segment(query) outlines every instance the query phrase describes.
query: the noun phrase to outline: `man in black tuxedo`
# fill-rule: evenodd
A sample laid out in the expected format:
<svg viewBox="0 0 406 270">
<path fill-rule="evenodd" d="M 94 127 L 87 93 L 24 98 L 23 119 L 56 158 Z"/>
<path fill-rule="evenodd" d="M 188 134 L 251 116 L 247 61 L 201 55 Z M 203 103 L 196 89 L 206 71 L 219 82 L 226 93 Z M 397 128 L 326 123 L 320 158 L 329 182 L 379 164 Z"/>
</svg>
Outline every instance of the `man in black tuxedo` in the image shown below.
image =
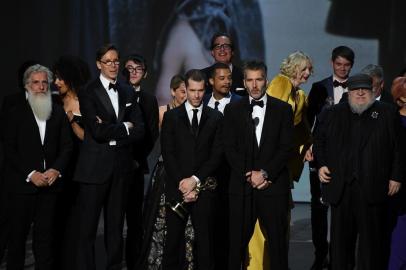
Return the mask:
<svg viewBox="0 0 406 270">
<path fill-rule="evenodd" d="M 101 75 L 87 86 L 84 91 L 79 92 L 79 100 L 84 126 L 84 139 L 80 151 L 73 180 L 79 182 L 79 188 L 77 198 L 78 234 L 77 264 L 75 269 L 95 269 L 94 245 L 100 213 L 103 207 L 104 221 L 104 234 L 107 257 L 107 269 L 121 269 L 123 246 L 122 236 L 128 187 L 133 178 L 134 166 L 131 146 L 134 141 L 142 139 L 144 132 L 144 126 L 141 113 L 136 102 L 134 92 L 127 86 L 117 83 L 117 77 L 119 69 L 119 53 L 115 45 L 107 44 L 98 49 L 96 56 L 96 63 Z"/>
<path fill-rule="evenodd" d="M 221 134 L 222 114 L 209 107 L 203 105 L 202 101 L 204 93 L 204 74 L 199 70 L 194 69 L 187 72 L 185 78 L 187 101 L 180 106 L 165 113 L 161 133 L 161 143 L 164 165 L 167 175 L 165 190 L 165 194 L 168 201 L 175 200 L 180 201 L 184 200 L 191 216 L 196 239 L 195 264 L 198 269 L 206 270 L 215 268 L 214 257 L 213 235 L 214 225 L 213 211 L 214 203 L 214 192 L 207 190 L 197 194 L 196 187 L 204 185 L 208 177 L 212 177 L 220 164 L 222 155 Z M 162 264 L 164 270 L 173 269 L 182 269 L 184 262 L 184 240 L 186 221 L 181 218 L 167 206 L 166 215 L 167 232 Z"/>
<path fill-rule="evenodd" d="M 225 149 L 225 154 L 231 168 L 231 175 L 229 183 L 229 257 L 228 270 L 240 269 L 245 261 L 246 249 L 253 232 L 256 220 L 259 219 L 261 226 L 265 230 L 268 243 L 271 269 L 288 270 L 288 260 L 286 235 L 288 228 L 287 213 L 288 215 L 290 183 L 287 164 L 293 150 L 293 116 L 291 107 L 286 103 L 265 94 L 267 82 L 266 72 L 267 68 L 263 62 L 252 61 L 246 63 L 243 69 L 244 73 L 244 83 L 249 95 L 234 103 L 230 103 L 225 109 L 223 135 L 223 142 Z"/>
<path fill-rule="evenodd" d="M 54 260 L 55 256 L 53 242 L 54 237 L 58 195 L 62 188 L 62 177 L 68 164 L 72 150 L 69 122 L 62 108 L 52 102 L 50 87 L 52 80 L 52 74 L 48 68 L 37 64 L 29 67 L 24 74 L 23 81 L 26 92 L 13 96 L 12 101 L 4 110 L 2 135 L 5 151 L 5 184 L 8 196 L 9 239 L 7 257 L 7 269 L 23 269 L 25 260 L 25 242 L 33 222 L 33 247 L 35 258 L 35 267 L 39 269 L 55 269 Z"/>
<path fill-rule="evenodd" d="M 243 82 L 243 74 L 240 68 L 232 63 L 232 58 L 234 51 L 234 45 L 230 35 L 226 33 L 217 33 L 212 37 L 211 44 L 211 55 L 213 56 L 215 63 L 223 63 L 229 66 L 232 74 L 232 79 L 231 92 L 234 94 L 243 95 L 241 96 L 247 95 Z M 209 81 L 211 77 L 213 66 L 214 65 L 207 67 L 202 70 L 206 76 L 206 94 L 212 93 L 212 86 Z"/>
<path fill-rule="evenodd" d="M 354 62 L 354 54 L 353 50 L 345 46 L 339 46 L 333 49 L 331 57 L 331 62 L 333 71 L 333 75 L 313 84 L 308 96 L 308 109 L 307 113 L 308 121 L 313 130 L 316 125 L 318 116 L 324 108 L 339 103 L 342 97 L 347 91 L 346 79 L 347 80 Z M 308 163 L 310 170 L 311 212 L 312 238 L 315 249 L 315 259 L 311 269 L 314 270 L 320 270 L 328 266 L 328 262 L 327 258 L 328 252 L 328 242 L 327 238 L 328 230 L 328 206 L 322 203 L 321 198 L 321 193 L 320 184 L 317 173 L 317 160 L 313 160 L 312 151 L 311 147 L 307 152 L 306 159 L 312 161 Z"/>
<path fill-rule="evenodd" d="M 147 64 L 145 59 L 141 55 L 133 54 L 128 56 L 124 62 L 125 66 L 122 72 L 127 82 L 131 85 L 134 90 L 137 102 L 142 112 L 143 120 L 145 124 L 145 140 L 133 143 L 133 158 L 136 162 L 136 166 L 134 178 L 129 187 L 129 196 L 126 209 L 127 232 L 126 243 L 126 255 L 127 268 L 130 270 L 135 269 L 135 263 L 139 257 L 142 241 L 142 211 L 144 195 L 144 175 L 150 172 L 148 167 L 147 158 L 151 151 L 159 135 L 158 114 L 158 104 L 155 96 L 148 91 L 141 87 L 141 81 L 147 77 Z"/>
<path fill-rule="evenodd" d="M 383 102 L 376 101 L 372 88 L 372 78 L 368 75 L 360 73 L 348 78 L 349 97 L 348 102 L 338 104 L 324 111 L 320 117 L 320 123 L 316 130 L 316 135 L 314 143 L 314 152 L 319 166 L 318 175 L 322 184 L 323 200 L 331 205 L 331 238 L 330 261 L 332 270 L 339 270 L 353 269 L 353 245 L 358 235 L 357 269 L 362 270 L 386 269 L 387 265 L 389 236 L 386 229 L 388 215 L 387 210 L 388 198 L 399 191 L 403 177 L 404 156 L 401 152 L 400 142 L 400 122 L 398 113 L 395 107 Z"/>
</svg>

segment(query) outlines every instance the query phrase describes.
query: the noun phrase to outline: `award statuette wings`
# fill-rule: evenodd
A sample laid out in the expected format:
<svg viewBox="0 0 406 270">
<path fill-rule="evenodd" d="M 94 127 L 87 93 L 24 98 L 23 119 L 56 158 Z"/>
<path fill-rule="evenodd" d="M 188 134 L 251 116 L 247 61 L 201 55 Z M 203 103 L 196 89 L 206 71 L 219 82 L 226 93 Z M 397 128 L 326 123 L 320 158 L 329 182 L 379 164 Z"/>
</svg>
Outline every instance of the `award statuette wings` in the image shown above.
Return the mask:
<svg viewBox="0 0 406 270">
<path fill-rule="evenodd" d="M 174 201 L 167 202 L 167 204 L 181 219 L 185 219 L 188 215 L 188 211 L 185 206 L 186 202 L 184 201 L 180 202 L 173 200 Z M 207 177 L 203 185 L 197 186 L 196 186 L 195 190 L 198 195 L 201 191 L 208 190 L 214 190 L 217 186 L 217 180 L 213 177 Z"/>
</svg>

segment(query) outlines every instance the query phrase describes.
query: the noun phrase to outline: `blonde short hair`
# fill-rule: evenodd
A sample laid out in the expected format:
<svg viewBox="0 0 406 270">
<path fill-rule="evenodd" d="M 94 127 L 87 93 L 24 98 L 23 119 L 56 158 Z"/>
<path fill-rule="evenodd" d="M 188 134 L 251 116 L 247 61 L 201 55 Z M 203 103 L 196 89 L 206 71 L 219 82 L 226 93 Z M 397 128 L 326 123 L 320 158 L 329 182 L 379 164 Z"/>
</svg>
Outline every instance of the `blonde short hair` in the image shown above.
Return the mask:
<svg viewBox="0 0 406 270">
<path fill-rule="evenodd" d="M 302 70 L 309 62 L 312 66 L 312 61 L 310 57 L 304 53 L 300 51 L 296 51 L 287 56 L 288 57 L 283 60 L 280 66 L 280 72 L 284 75 L 290 78 L 294 78 L 300 70 Z"/>
</svg>

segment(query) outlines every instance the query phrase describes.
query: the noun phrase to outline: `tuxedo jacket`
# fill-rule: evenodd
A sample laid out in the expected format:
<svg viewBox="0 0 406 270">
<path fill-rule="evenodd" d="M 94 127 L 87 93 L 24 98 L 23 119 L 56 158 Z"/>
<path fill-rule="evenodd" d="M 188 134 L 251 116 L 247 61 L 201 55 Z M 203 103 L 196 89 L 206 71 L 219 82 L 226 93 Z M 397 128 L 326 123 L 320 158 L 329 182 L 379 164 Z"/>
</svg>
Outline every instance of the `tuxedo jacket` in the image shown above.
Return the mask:
<svg viewBox="0 0 406 270">
<path fill-rule="evenodd" d="M 192 133 L 191 126 L 184 103 L 180 106 L 168 111 L 164 115 L 161 133 L 161 147 L 165 170 L 167 174 L 167 179 L 165 189 L 168 198 L 173 199 L 180 199 L 182 195 L 178 188 L 179 182 L 183 179 L 194 175 L 199 178 L 203 185 L 207 177 L 213 176 L 221 161 L 222 156 L 221 127 L 223 117 L 221 113 L 209 107 L 204 106 L 199 124 L 198 133 L 196 137 Z"/>
<path fill-rule="evenodd" d="M 212 93 L 205 93 L 205 94 L 203 98 L 203 104 L 207 106 L 212 96 Z M 241 96 L 231 93 L 230 103 L 232 103 L 237 101 L 241 99 Z"/>
<path fill-rule="evenodd" d="M 61 188 L 61 179 L 56 180 L 54 184 L 50 187 L 45 187 L 37 188 L 33 183 L 25 181 L 29 174 L 34 170 L 39 172 L 43 172 L 51 168 L 58 170 L 62 176 L 67 173 L 65 170 L 70 160 L 73 144 L 71 138 L 71 132 L 69 122 L 63 109 L 58 105 L 53 102 L 51 116 L 46 122 L 44 144 L 42 145 L 39 129 L 32 110 L 25 96 L 25 93 L 19 93 L 4 99 L 12 101 L 4 108 L 2 117 L 4 125 L 2 131 L 2 137 L 4 145 L 5 155 L 5 179 L 8 190 L 15 193 L 35 193 L 40 190 L 53 191 L 59 191 Z"/>
<path fill-rule="evenodd" d="M 231 92 L 238 95 L 243 96 L 247 95 L 243 81 L 244 78 L 242 70 L 238 66 L 234 65 L 232 67 L 232 79 Z M 212 72 L 213 66 L 209 66 L 201 70 L 205 73 L 206 77 L 206 93 L 210 94 L 213 92 L 211 84 L 209 82 L 209 78 L 211 78 L 211 74 Z M 236 89 L 239 88 L 238 92 Z"/>
<path fill-rule="evenodd" d="M 142 118 L 141 112 L 137 104 L 133 90 L 123 84 L 118 84 L 118 98 L 119 108 L 117 117 L 110 99 L 99 78 L 89 84 L 78 94 L 84 129 L 84 139 L 80 151 L 73 180 L 83 183 L 100 184 L 105 182 L 110 179 L 113 173 L 122 175 L 130 173 L 134 170 L 134 164 L 132 154 L 132 143 L 143 138 L 144 134 L 144 124 Z M 130 122 L 134 124 L 134 128 L 129 129 L 129 135 L 123 122 Z M 110 145 L 112 140 L 116 141 L 116 145 Z M 98 123 L 97 117 L 101 119 L 103 123 Z"/>
<path fill-rule="evenodd" d="M 323 200 L 330 203 L 336 203 L 340 200 L 346 181 L 353 179 L 359 182 L 361 189 L 365 194 L 369 203 L 383 202 L 387 197 L 389 180 L 403 181 L 404 154 L 401 150 L 401 129 L 399 115 L 394 106 L 381 102 L 375 101 L 373 105 L 360 115 L 360 145 L 357 153 L 350 142 L 352 134 L 353 115 L 348 103 L 340 103 L 324 111 L 320 117 L 320 123 L 316 131 L 315 141 L 313 147 L 314 154 L 318 161 L 319 168 L 326 165 L 331 173 L 331 182 L 323 185 Z M 359 157 L 354 161 L 352 156 Z"/>
<path fill-rule="evenodd" d="M 145 127 L 145 133 L 144 140 L 139 140 L 134 143 L 133 148 L 133 158 L 137 161 L 140 168 L 142 170 L 146 173 L 150 172 L 149 171 L 147 160 L 147 158 L 151 151 L 159 135 L 159 122 L 158 103 L 156 97 L 152 94 L 148 92 L 141 88 L 138 94 L 138 104 L 142 112 L 143 120 Z"/>
<path fill-rule="evenodd" d="M 245 173 L 251 170 L 264 170 L 268 173 L 268 177 L 272 184 L 270 187 L 262 191 L 264 195 L 286 194 L 289 190 L 290 183 L 287 165 L 289 159 L 293 153 L 293 113 L 290 105 L 268 95 L 260 144 L 258 146 L 254 132 L 254 126 L 251 114 L 251 107 L 248 96 L 244 97 L 239 101 L 226 106 L 224 117 L 223 141 L 226 157 L 231 168 L 231 172 L 228 192 L 236 195 L 248 194 L 252 191 L 252 187 L 246 180 Z"/>
<path fill-rule="evenodd" d="M 328 106 L 328 98 L 334 100 L 334 99 L 334 98 L 333 75 L 320 81 L 313 83 L 311 89 L 307 98 L 308 104 L 307 115 L 309 126 L 313 126 L 315 122 L 317 117 L 323 109 L 324 107 Z"/>
</svg>

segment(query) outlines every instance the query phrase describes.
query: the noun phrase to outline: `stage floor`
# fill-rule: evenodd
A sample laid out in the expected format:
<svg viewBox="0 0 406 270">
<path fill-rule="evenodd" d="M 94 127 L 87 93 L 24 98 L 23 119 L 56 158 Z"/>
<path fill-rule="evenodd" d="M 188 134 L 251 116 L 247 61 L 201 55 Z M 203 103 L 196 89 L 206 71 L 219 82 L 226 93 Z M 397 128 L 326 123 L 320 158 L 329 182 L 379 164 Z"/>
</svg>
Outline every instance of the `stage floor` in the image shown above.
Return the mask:
<svg viewBox="0 0 406 270">
<path fill-rule="evenodd" d="M 310 203 L 296 203 L 295 207 L 292 211 L 291 234 L 289 258 L 289 265 L 291 270 L 305 270 L 309 269 L 313 261 L 313 246 L 311 240 L 310 208 Z M 98 235 L 96 243 L 97 270 L 104 270 L 105 260 L 103 242 L 103 225 L 101 221 L 99 226 Z M 33 261 L 34 262 L 33 254 L 31 248 L 31 236 L 27 243 L 26 262 L 25 269 L 34 269 Z M 0 266 L 0 270 L 6 269 L 4 263 Z"/>
</svg>

